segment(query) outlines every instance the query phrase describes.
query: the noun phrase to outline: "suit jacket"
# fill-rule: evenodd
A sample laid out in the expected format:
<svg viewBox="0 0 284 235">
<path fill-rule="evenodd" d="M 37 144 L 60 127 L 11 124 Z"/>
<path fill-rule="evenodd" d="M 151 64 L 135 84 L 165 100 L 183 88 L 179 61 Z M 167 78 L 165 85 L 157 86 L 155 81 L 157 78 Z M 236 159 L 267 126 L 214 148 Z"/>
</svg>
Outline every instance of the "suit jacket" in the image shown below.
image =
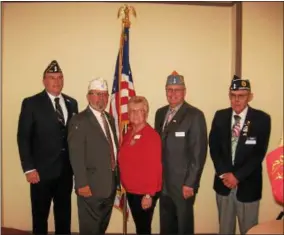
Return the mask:
<svg viewBox="0 0 284 235">
<path fill-rule="evenodd" d="M 235 154 L 234 166 L 232 163 L 231 148 L 231 128 L 232 108 L 223 109 L 216 112 L 213 120 L 209 138 L 210 153 L 214 164 L 216 173 L 214 183 L 214 189 L 218 194 L 226 196 L 230 193 L 230 189 L 225 186 L 219 176 L 227 172 L 232 172 L 239 181 L 237 188 L 237 197 L 240 202 L 252 202 L 260 199 L 262 191 L 262 162 L 266 154 L 270 136 L 271 124 L 270 116 L 262 111 L 249 107 L 242 131 L 241 131 Z"/>
<path fill-rule="evenodd" d="M 62 133 L 61 125 L 58 121 L 54 107 L 46 91 L 43 91 L 31 97 L 23 99 L 18 125 L 18 130 L 17 137 L 18 145 L 22 168 L 24 172 L 34 169 L 38 171 L 41 179 L 49 179 L 58 177 L 61 173 L 63 166 L 69 167 L 71 169 L 68 157 L 67 136 L 66 132 L 67 130 L 67 125 L 70 119 L 73 115 L 78 113 L 78 106 L 76 100 L 62 93 L 63 98 L 64 98 L 68 113 L 68 117 L 65 130 Z"/>
<path fill-rule="evenodd" d="M 110 196 L 113 192 L 113 184 L 117 185 L 118 177 L 116 177 L 117 182 L 113 182 L 114 178 L 111 168 L 110 147 L 107 139 L 97 119 L 90 108 L 88 106 L 85 110 L 72 118 L 69 127 L 69 133 L 68 138 L 70 157 L 71 164 L 74 172 L 75 180 L 75 188 L 77 189 L 89 185 L 94 196 L 106 198 Z M 118 143 L 115 130 L 114 120 L 107 112 L 106 114 L 114 136 L 115 143 L 118 151 Z M 116 175 L 118 174 L 116 168 Z"/>
<path fill-rule="evenodd" d="M 203 112 L 185 102 L 184 102 L 171 121 L 163 131 L 163 125 L 169 106 L 165 106 L 157 110 L 155 118 L 155 129 L 161 135 L 162 141 L 163 185 L 163 192 L 173 196 L 182 197 L 182 186 L 186 185 L 193 188 L 196 193 L 198 190 L 201 176 L 205 162 L 207 153 L 207 131 L 205 118 Z"/>
</svg>

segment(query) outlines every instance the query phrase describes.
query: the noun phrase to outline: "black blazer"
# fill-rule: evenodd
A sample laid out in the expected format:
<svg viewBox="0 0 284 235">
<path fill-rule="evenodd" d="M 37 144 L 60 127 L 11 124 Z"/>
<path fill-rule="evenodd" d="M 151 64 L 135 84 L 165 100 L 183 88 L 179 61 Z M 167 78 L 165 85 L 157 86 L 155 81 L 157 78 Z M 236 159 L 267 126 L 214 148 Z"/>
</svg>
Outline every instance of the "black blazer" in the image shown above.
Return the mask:
<svg viewBox="0 0 284 235">
<path fill-rule="evenodd" d="M 205 118 L 203 112 L 185 102 L 184 102 L 178 111 L 167 126 L 164 131 L 162 130 L 164 122 L 169 106 L 165 106 L 157 110 L 155 118 L 155 128 L 162 138 L 162 146 L 163 182 L 163 192 L 177 198 L 182 198 L 182 186 L 186 185 L 193 188 L 196 193 L 198 190 L 201 176 L 205 162 L 207 153 L 207 131 Z"/>
<path fill-rule="evenodd" d="M 76 100 L 62 93 L 63 98 L 64 98 L 68 113 L 68 117 L 66 127 L 62 129 L 59 122 L 58 122 L 54 107 L 46 91 L 43 91 L 31 97 L 26 98 L 23 100 L 18 124 L 18 130 L 17 137 L 19 152 L 22 168 L 24 172 L 34 169 L 38 171 L 41 179 L 51 179 L 59 176 L 64 165 L 70 165 L 69 160 L 67 142 L 67 126 L 69 121 L 72 116 L 78 113 L 78 106 Z M 63 149 L 64 154 L 61 153 Z"/>
<path fill-rule="evenodd" d="M 262 111 L 249 107 L 242 131 L 241 131 L 235 155 L 235 161 L 234 165 L 232 164 L 231 149 L 231 128 L 232 108 L 223 109 L 216 112 L 212 124 L 211 130 L 209 136 L 209 140 L 210 154 L 213 161 L 216 172 L 214 182 L 214 189 L 218 194 L 226 196 L 230 193 L 230 189 L 225 186 L 219 176 L 227 172 L 232 172 L 239 181 L 237 189 L 237 199 L 242 202 L 252 202 L 261 199 L 262 193 L 262 162 L 266 154 L 270 137 L 271 125 L 271 120 L 269 115 Z"/>
</svg>

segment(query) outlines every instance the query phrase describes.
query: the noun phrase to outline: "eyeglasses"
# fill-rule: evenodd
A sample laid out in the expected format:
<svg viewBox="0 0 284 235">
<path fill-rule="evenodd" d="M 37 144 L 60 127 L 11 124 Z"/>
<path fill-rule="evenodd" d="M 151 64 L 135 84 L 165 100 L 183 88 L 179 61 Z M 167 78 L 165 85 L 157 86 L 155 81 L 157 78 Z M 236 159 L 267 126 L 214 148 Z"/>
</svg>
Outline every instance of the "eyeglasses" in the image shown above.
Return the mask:
<svg viewBox="0 0 284 235">
<path fill-rule="evenodd" d="M 230 99 L 233 100 L 241 100 L 241 101 L 245 100 L 248 96 L 250 94 L 235 95 L 237 94 L 229 94 Z"/>
<path fill-rule="evenodd" d="M 94 95 L 100 97 L 107 97 L 110 95 L 108 93 L 102 92 L 91 92 L 87 93 L 90 95 Z"/>
<path fill-rule="evenodd" d="M 140 113 L 139 114 L 146 112 L 145 111 L 144 109 L 143 109 L 129 109 L 129 113 L 132 114 Z"/>
<path fill-rule="evenodd" d="M 177 89 L 167 88 L 166 87 L 166 92 L 169 93 L 179 93 L 185 90 L 184 88 Z"/>
</svg>

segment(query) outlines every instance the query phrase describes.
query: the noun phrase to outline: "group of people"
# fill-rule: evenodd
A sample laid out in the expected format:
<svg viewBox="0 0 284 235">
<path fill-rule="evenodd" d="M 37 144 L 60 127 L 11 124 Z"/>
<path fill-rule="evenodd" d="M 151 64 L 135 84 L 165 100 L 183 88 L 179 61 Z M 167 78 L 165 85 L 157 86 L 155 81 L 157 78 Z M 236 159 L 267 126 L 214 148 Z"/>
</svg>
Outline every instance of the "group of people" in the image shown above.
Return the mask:
<svg viewBox="0 0 284 235">
<path fill-rule="evenodd" d="M 239 223 L 241 233 L 245 234 L 249 229 L 258 223 L 258 213 L 262 190 L 262 162 L 266 154 L 270 136 L 271 123 L 270 116 L 262 111 L 254 109 L 248 105 L 253 97 L 249 81 L 234 76 L 229 89 L 230 108 L 219 110 L 215 113 L 208 139 L 206 120 L 203 112 L 185 101 L 186 87 L 183 76 L 174 71 L 166 78 L 165 92 L 168 104 L 156 111 L 154 129 L 147 121 L 149 110 L 149 103 L 144 96 L 132 96 L 128 102 L 129 128 L 120 147 L 119 145 L 113 117 L 105 110 L 109 100 L 108 83 L 102 78 L 93 79 L 89 84 L 87 94 L 88 106 L 79 114 L 76 100 L 62 93 L 64 81 L 63 73 L 57 61 L 52 61 L 45 70 L 43 76 L 44 91 L 23 100 L 19 120 L 17 137 L 21 164 L 27 180 L 30 184 L 32 214 L 33 234 L 48 234 L 48 219 L 51 203 L 53 203 L 55 226 L 55 234 L 71 234 L 71 195 L 74 181 L 77 201 L 80 234 L 104 234 L 108 226 L 111 216 L 117 189 L 125 188 L 128 202 L 136 227 L 136 234 L 151 234 L 151 225 L 156 202 L 160 201 L 160 234 L 194 234 L 194 203 L 197 195 L 209 145 L 210 153 L 215 169 L 214 189 L 216 193 L 216 200 L 219 216 L 219 234 L 235 234 L 236 217 Z"/>
</svg>

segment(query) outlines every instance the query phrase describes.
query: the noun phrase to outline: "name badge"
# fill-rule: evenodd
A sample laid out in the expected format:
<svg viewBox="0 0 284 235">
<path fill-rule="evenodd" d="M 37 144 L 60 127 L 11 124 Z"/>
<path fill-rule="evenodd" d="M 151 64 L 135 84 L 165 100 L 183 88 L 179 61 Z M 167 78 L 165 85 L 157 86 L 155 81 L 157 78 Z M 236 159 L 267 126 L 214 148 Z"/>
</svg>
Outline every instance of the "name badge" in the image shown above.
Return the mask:
<svg viewBox="0 0 284 235">
<path fill-rule="evenodd" d="M 247 145 L 255 145 L 257 142 L 255 137 L 250 137 L 249 139 L 248 137 L 245 143 Z"/>
<path fill-rule="evenodd" d="M 178 137 L 185 137 L 185 132 L 175 132 L 175 136 Z"/>
<path fill-rule="evenodd" d="M 141 135 L 135 135 L 134 138 L 135 140 L 140 139 Z"/>
</svg>

